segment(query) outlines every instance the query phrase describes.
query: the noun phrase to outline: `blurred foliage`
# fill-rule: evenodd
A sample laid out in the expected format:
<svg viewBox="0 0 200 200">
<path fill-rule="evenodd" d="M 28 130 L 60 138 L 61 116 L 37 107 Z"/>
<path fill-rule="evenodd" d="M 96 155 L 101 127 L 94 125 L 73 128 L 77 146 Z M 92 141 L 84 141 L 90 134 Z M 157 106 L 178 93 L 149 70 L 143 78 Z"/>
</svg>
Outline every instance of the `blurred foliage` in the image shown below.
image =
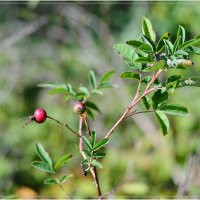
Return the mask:
<svg viewBox="0 0 200 200">
<path fill-rule="evenodd" d="M 0 149 L 1 154 L 0 161 L 0 195 L 26 197 L 33 198 L 39 196 L 64 197 L 63 192 L 56 187 L 43 185 L 43 181 L 46 177 L 44 173 L 39 173 L 29 165 L 35 158 L 34 145 L 38 142 L 42 143 L 55 159 L 66 153 L 73 154 L 73 158 L 65 173 L 75 174 L 73 178 L 64 185 L 68 194 L 78 198 L 95 196 L 95 187 L 90 177 L 83 177 L 80 164 L 81 158 L 78 148 L 77 138 L 66 129 L 50 121 L 39 125 L 34 123 L 23 128 L 18 119 L 31 115 L 38 106 L 46 109 L 49 115 L 69 124 L 75 129 L 78 129 L 78 117 L 72 113 L 72 102 L 62 102 L 62 96 L 48 95 L 48 90 L 37 87 L 38 83 L 50 81 L 62 83 L 71 83 L 77 87 L 87 82 L 89 70 L 93 69 L 99 77 L 109 70 L 117 70 L 116 76 L 112 78 L 113 82 L 118 84 L 118 88 L 106 91 L 104 96 L 95 99 L 103 114 L 96 114 L 96 120 L 92 124 L 92 128 L 96 130 L 98 137 L 104 136 L 123 111 L 134 93 L 136 85 L 127 80 L 121 81 L 118 77 L 125 67 L 111 47 L 117 43 L 137 38 L 141 32 L 140 27 L 142 16 L 148 17 L 153 23 L 159 37 L 165 31 L 169 31 L 174 38 L 179 24 L 185 27 L 188 38 L 199 34 L 200 7 L 198 2 L 154 3 L 150 2 L 142 3 L 123 3 L 119 1 L 110 3 L 58 3 L 54 4 L 39 2 L 35 3 L 11 4 L 1 3 L 0 8 Z M 200 90 L 196 88 L 184 88 L 178 90 L 176 94 L 171 97 L 171 101 L 175 102 L 178 98 L 180 103 L 187 106 L 192 116 L 183 118 L 175 117 L 170 117 L 172 128 L 167 136 L 162 136 L 156 122 L 151 114 L 141 115 L 123 122 L 113 135 L 108 146 L 107 156 L 103 161 L 104 169 L 99 169 L 100 183 L 104 194 L 111 191 L 109 198 L 124 196 L 130 197 L 135 196 L 158 196 L 165 197 L 177 195 L 199 196 L 200 172 L 199 168 L 200 146 L 199 138 L 200 134 L 200 109 L 199 100 Z M 181 72 L 184 76 L 199 77 L 199 67 L 200 59 L 194 55 L 193 60 L 196 64 L 193 70 Z"/>
</svg>

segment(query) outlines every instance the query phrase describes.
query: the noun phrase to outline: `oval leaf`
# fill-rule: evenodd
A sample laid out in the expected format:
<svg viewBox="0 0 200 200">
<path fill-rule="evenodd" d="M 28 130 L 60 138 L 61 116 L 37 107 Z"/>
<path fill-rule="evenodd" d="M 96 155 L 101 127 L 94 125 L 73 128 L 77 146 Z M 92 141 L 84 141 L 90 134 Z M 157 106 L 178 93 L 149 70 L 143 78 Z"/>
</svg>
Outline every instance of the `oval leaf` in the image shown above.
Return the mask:
<svg viewBox="0 0 200 200">
<path fill-rule="evenodd" d="M 85 103 L 86 107 L 88 107 L 100 113 L 100 110 L 97 105 L 92 102 L 88 101 L 86 102 Z"/>
<path fill-rule="evenodd" d="M 64 175 L 59 179 L 61 180 L 59 180 L 61 184 L 66 182 L 67 181 L 74 176 L 70 174 L 71 175 Z"/>
<path fill-rule="evenodd" d="M 51 167 L 52 165 L 52 161 L 48 153 L 49 152 L 46 152 L 42 144 L 38 143 L 36 145 L 36 152 L 40 159 L 46 163 L 48 163 Z"/>
<path fill-rule="evenodd" d="M 167 114 L 181 116 L 189 116 L 188 109 L 186 107 L 176 104 L 169 104 L 165 105 L 158 109 L 160 110 Z"/>
<path fill-rule="evenodd" d="M 149 19 L 145 17 L 143 17 L 142 22 L 142 30 L 143 34 L 151 39 L 151 40 L 155 42 L 156 37 L 155 34 L 154 29 L 153 31 L 152 25 Z"/>
<path fill-rule="evenodd" d="M 44 179 L 44 184 L 55 185 L 59 184 L 57 180 L 53 178 L 49 178 L 45 180 Z"/>
<path fill-rule="evenodd" d="M 158 121 L 160 125 L 161 129 L 163 133 L 163 135 L 166 135 L 168 133 L 169 129 L 169 122 L 167 116 L 164 114 L 165 113 L 159 110 L 156 110 L 155 114 Z"/>
<path fill-rule="evenodd" d="M 151 67 L 150 67 L 147 68 L 143 71 L 150 72 L 160 69 L 164 69 L 165 65 L 165 61 L 164 60 L 160 60 L 157 62 Z"/>
<path fill-rule="evenodd" d="M 88 149 L 92 150 L 93 149 L 92 146 L 89 141 L 84 135 L 82 138 L 83 139 L 83 143 L 88 147 Z"/>
<path fill-rule="evenodd" d="M 124 73 L 120 74 L 120 78 L 127 78 L 140 80 L 140 75 L 138 73 L 130 72 L 122 72 Z"/>
<path fill-rule="evenodd" d="M 141 42 L 136 40 L 130 40 L 126 42 L 127 44 L 132 46 L 136 48 L 137 48 L 144 44 L 144 43 Z"/>
<path fill-rule="evenodd" d="M 166 39 L 167 41 L 170 37 L 170 36 L 169 32 L 167 32 L 163 34 L 160 39 L 156 47 L 157 53 L 161 52 L 164 47 L 165 44 L 163 40 Z"/>
<path fill-rule="evenodd" d="M 89 73 L 89 82 L 93 88 L 94 89 L 96 89 L 97 85 L 96 81 L 96 77 L 94 71 L 91 70 Z"/>
<path fill-rule="evenodd" d="M 94 160 L 91 162 L 92 166 L 100 168 L 103 168 L 102 164 L 96 160 Z"/>
<path fill-rule="evenodd" d="M 114 75 L 115 71 L 114 70 L 110 70 L 112 71 L 109 71 L 106 73 L 100 78 L 100 82 L 104 82 L 107 81 Z"/>
<path fill-rule="evenodd" d="M 93 149 L 93 151 L 95 151 L 107 144 L 109 141 L 109 139 L 107 138 L 105 138 L 101 140 L 97 143 L 95 145 Z"/>
<path fill-rule="evenodd" d="M 53 167 L 48 164 L 44 162 L 39 161 L 35 161 L 31 163 L 32 166 L 42 171 L 53 174 L 54 172 L 53 168 L 51 168 Z"/>
<path fill-rule="evenodd" d="M 54 169 L 57 170 L 64 166 L 68 161 L 68 160 L 72 158 L 72 155 L 66 154 L 68 155 L 65 155 L 58 160 L 55 164 Z"/>
</svg>

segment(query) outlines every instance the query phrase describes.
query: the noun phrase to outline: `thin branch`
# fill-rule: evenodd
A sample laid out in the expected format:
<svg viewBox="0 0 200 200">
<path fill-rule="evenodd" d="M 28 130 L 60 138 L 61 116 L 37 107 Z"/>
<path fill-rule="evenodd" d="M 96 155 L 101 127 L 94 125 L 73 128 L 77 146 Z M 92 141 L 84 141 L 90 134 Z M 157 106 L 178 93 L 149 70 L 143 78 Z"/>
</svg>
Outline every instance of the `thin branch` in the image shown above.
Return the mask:
<svg viewBox="0 0 200 200">
<path fill-rule="evenodd" d="M 61 125 L 66 127 L 73 133 L 77 136 L 80 137 L 80 135 L 70 127 L 69 126 L 68 124 L 65 124 L 59 121 L 52 117 L 48 116 L 46 117 L 56 122 Z"/>
<path fill-rule="evenodd" d="M 134 111 L 130 113 L 123 119 L 125 119 L 134 115 L 139 114 L 148 113 L 153 112 L 155 111 L 142 111 L 138 112 Z"/>
</svg>

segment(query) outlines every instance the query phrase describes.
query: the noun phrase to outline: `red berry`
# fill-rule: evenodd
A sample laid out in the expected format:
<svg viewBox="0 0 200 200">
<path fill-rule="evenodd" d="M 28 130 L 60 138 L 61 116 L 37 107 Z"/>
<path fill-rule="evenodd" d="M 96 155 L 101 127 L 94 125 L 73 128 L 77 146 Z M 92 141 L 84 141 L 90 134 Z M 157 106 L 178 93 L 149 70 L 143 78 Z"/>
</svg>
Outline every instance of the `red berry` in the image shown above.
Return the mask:
<svg viewBox="0 0 200 200">
<path fill-rule="evenodd" d="M 35 121 L 38 123 L 43 123 L 46 119 L 47 115 L 45 110 L 43 109 L 38 108 L 38 109 L 35 110 L 34 115 Z"/>
<path fill-rule="evenodd" d="M 86 112 L 86 108 L 85 104 L 81 102 L 78 102 L 74 105 L 73 110 L 74 112 L 78 114 L 82 114 Z"/>
</svg>

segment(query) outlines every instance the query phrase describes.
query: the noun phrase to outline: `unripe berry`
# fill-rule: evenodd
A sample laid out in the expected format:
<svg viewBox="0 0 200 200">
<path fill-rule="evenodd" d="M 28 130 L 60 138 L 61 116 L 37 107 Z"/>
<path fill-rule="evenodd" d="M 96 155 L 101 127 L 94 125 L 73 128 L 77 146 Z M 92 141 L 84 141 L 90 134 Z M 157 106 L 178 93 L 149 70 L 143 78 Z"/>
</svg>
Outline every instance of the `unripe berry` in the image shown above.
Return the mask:
<svg viewBox="0 0 200 200">
<path fill-rule="evenodd" d="M 45 110 L 43 109 L 38 108 L 38 109 L 35 110 L 34 114 L 34 118 L 37 123 L 43 123 L 46 119 L 47 115 Z"/>
<path fill-rule="evenodd" d="M 73 110 L 74 112 L 78 114 L 82 114 L 86 112 L 86 108 L 85 104 L 81 102 L 78 102 L 74 105 Z"/>
</svg>

